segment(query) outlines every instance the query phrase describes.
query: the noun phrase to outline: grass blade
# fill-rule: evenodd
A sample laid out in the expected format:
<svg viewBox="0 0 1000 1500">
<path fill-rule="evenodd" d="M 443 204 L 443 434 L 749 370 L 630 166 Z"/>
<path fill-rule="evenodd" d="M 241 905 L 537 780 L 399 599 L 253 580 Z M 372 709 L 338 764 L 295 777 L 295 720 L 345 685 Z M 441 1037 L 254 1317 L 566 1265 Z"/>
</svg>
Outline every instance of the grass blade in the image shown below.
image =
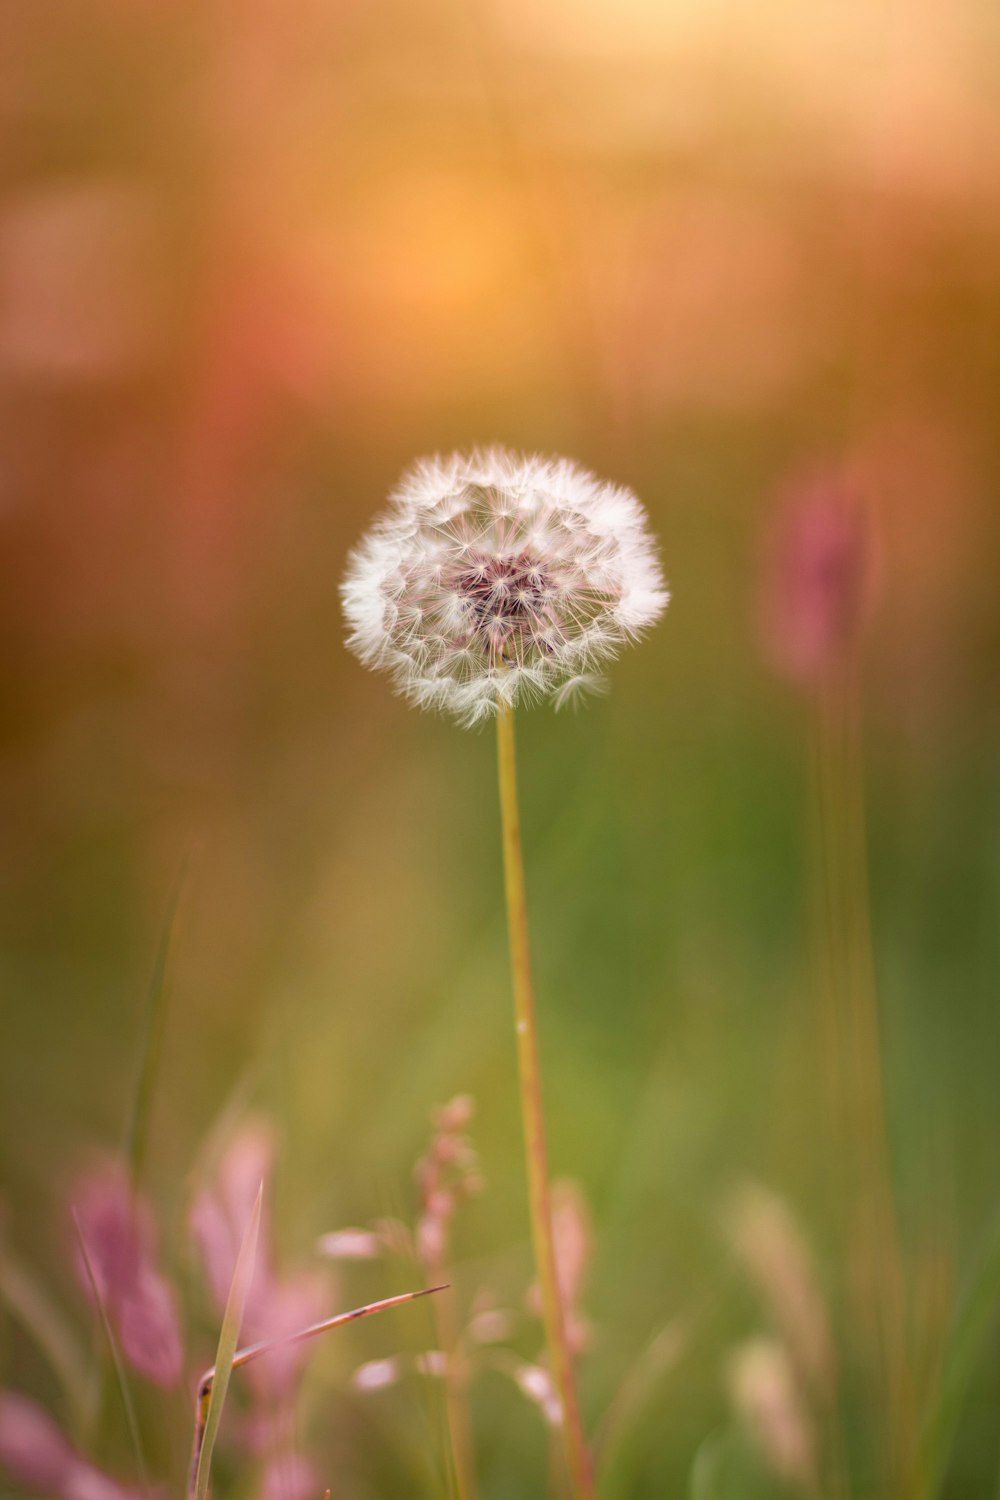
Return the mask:
<svg viewBox="0 0 1000 1500">
<path fill-rule="evenodd" d="M 166 1025 L 169 964 L 180 902 L 188 867 L 186 856 L 175 881 L 154 959 L 142 1024 L 140 1060 L 134 1097 L 124 1136 L 124 1150 L 133 1189 L 138 1186 L 144 1166 L 149 1134 L 149 1127 Z"/>
<path fill-rule="evenodd" d="M 928 1496 L 933 1497 L 939 1493 L 969 1387 L 996 1322 L 1000 1301 L 1000 1215 L 998 1211 L 988 1229 L 979 1259 L 960 1302 L 938 1384 L 936 1400 L 925 1424 L 920 1447 L 920 1465 Z"/>
<path fill-rule="evenodd" d="M 330 1330 L 374 1314 L 447 1289 L 446 1284 L 388 1297 L 333 1316 L 281 1338 L 261 1341 L 230 1353 L 223 1350 L 221 1337 L 216 1364 L 202 1376 L 198 1389 L 194 1449 L 189 1497 L 193 1500 L 204 1500 L 207 1493 L 208 1467 L 218 1425 L 217 1418 L 210 1433 L 212 1412 L 217 1411 L 221 1416 L 221 1405 L 232 1372 L 275 1350 L 304 1342 Z M 205 1465 L 204 1491 L 198 1487 L 203 1461 Z M 259 1221 L 260 1194 L 255 1212 Z M 237 1278 L 235 1273 L 232 1285 L 236 1286 Z M 221 1388 L 216 1400 L 216 1387 Z"/>
<path fill-rule="evenodd" d="M 254 1269 L 261 1216 L 263 1188 L 261 1183 L 238 1254 L 222 1323 L 214 1368 L 203 1377 L 198 1388 L 194 1445 L 188 1494 L 195 1500 L 207 1500 L 212 1456 L 231 1375 L 237 1357 L 239 1336 Z"/>
<path fill-rule="evenodd" d="M 662 1328 L 648 1343 L 626 1376 L 612 1400 L 594 1441 L 595 1458 L 602 1481 L 607 1485 L 624 1437 L 631 1424 L 642 1411 L 658 1382 L 678 1365 L 687 1351 L 690 1341 L 689 1327 L 678 1319 Z"/>
<path fill-rule="evenodd" d="M 46 1359 L 68 1396 L 75 1418 L 83 1424 L 88 1420 L 93 1405 L 87 1363 L 73 1331 L 60 1309 L 34 1274 L 6 1245 L 0 1242 L 0 1298 Z"/>
<path fill-rule="evenodd" d="M 112 1361 L 130 1436 L 134 1449 L 144 1491 L 147 1497 L 151 1494 L 148 1472 L 139 1427 L 123 1362 L 121 1358 L 95 1271 L 75 1208 L 72 1215 L 76 1234 Z"/>
</svg>

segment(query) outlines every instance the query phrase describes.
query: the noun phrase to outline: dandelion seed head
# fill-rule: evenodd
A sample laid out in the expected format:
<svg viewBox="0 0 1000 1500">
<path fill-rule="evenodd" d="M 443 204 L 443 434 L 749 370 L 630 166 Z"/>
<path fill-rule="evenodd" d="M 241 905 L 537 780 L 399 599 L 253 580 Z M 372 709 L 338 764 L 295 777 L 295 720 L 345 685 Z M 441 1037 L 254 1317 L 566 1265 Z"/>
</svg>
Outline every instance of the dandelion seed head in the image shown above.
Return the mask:
<svg viewBox="0 0 1000 1500">
<path fill-rule="evenodd" d="M 468 726 L 517 703 L 552 695 L 558 708 L 601 686 L 596 670 L 655 622 L 669 601 L 645 511 L 631 491 L 599 480 L 566 459 L 546 459 L 492 450 L 421 461 L 404 475 L 387 508 L 352 554 L 341 589 L 351 648 L 365 664 L 388 672 L 399 692 L 421 707 L 446 711 Z"/>
</svg>

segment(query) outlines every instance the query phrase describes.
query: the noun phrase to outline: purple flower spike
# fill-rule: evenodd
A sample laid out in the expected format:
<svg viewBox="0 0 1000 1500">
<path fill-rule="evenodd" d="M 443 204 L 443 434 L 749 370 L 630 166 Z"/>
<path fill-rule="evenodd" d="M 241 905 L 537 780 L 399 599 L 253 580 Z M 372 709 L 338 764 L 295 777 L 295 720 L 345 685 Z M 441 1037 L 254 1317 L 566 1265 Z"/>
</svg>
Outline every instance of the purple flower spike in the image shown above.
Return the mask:
<svg viewBox="0 0 1000 1500">
<path fill-rule="evenodd" d="M 257 1493 L 256 1500 L 314 1500 L 323 1490 L 316 1470 L 308 1460 L 297 1454 L 280 1453 L 266 1465 Z"/>
<path fill-rule="evenodd" d="M 73 1465 L 74 1455 L 68 1443 L 50 1417 L 36 1404 L 14 1393 L 0 1391 L 0 1462 L 13 1478 L 33 1489 L 62 1493 L 66 1477 Z"/>
<path fill-rule="evenodd" d="M 285 1274 L 277 1268 L 269 1218 L 265 1212 L 262 1220 L 257 1254 L 243 1322 L 242 1341 L 248 1344 L 262 1342 L 272 1346 L 239 1373 L 251 1401 L 243 1426 L 242 1452 L 260 1458 L 261 1468 L 254 1500 L 312 1500 L 323 1488 L 313 1467 L 298 1453 L 295 1399 L 306 1362 L 314 1351 L 311 1342 L 292 1342 L 292 1337 L 320 1320 L 331 1301 L 326 1280 L 304 1270 Z M 269 1177 L 276 1143 L 266 1123 L 251 1121 L 236 1134 L 224 1152 L 212 1178 L 196 1198 L 191 1211 L 191 1226 L 202 1256 L 209 1293 L 220 1315 L 225 1307 L 239 1246 L 261 1182 Z"/>
<path fill-rule="evenodd" d="M 763 600 L 763 637 L 765 653 L 772 667 L 781 675 L 806 685 L 817 683 L 842 661 L 855 640 L 870 601 L 872 578 L 871 538 L 864 509 L 849 478 L 837 471 L 816 474 L 789 487 L 770 536 Z"/>
<path fill-rule="evenodd" d="M 152 1382 L 162 1387 L 172 1387 L 179 1380 L 183 1365 L 183 1353 L 176 1308 L 172 1292 L 162 1278 L 147 1269 L 142 1269 L 133 1286 L 116 1302 L 119 1332 L 124 1356 L 136 1371 Z"/>
<path fill-rule="evenodd" d="M 54 1422 L 36 1403 L 12 1392 L 0 1390 L 0 1466 L 18 1483 L 53 1500 L 138 1500 L 138 1493 L 122 1485 L 87 1462 L 72 1448 Z"/>
<path fill-rule="evenodd" d="M 256 1123 L 244 1127 L 226 1151 L 212 1185 L 198 1195 L 191 1212 L 191 1226 L 201 1252 L 208 1284 L 214 1303 L 220 1312 L 225 1308 L 239 1249 L 261 1183 L 270 1177 L 275 1143 L 266 1125 Z M 254 1279 L 256 1285 L 267 1272 L 268 1228 L 266 1216 L 262 1219 Z"/>
<path fill-rule="evenodd" d="M 78 1255 L 78 1275 L 88 1295 L 94 1295 L 89 1275 L 92 1270 L 98 1293 L 121 1342 L 122 1354 L 136 1372 L 163 1388 L 175 1385 L 182 1374 L 183 1354 L 179 1320 L 174 1294 L 155 1268 L 156 1236 L 154 1220 L 148 1205 L 132 1192 L 123 1169 L 109 1163 L 79 1178 L 71 1199 L 90 1268 L 90 1272 L 82 1254 Z"/>
</svg>

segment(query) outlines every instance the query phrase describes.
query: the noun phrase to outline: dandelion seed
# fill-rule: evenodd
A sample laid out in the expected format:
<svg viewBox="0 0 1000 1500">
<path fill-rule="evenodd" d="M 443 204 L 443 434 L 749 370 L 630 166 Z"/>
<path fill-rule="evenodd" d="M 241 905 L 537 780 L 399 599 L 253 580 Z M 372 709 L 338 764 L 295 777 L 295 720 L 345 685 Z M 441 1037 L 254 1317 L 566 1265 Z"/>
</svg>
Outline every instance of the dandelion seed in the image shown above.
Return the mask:
<svg viewBox="0 0 1000 1500">
<path fill-rule="evenodd" d="M 481 452 L 422 461 L 404 476 L 389 507 L 352 554 L 342 588 L 350 647 L 365 664 L 388 671 L 398 691 L 418 706 L 448 711 L 467 726 L 526 700 L 552 695 L 558 708 L 601 686 L 596 670 L 657 619 L 669 600 L 645 512 L 631 491 L 601 481 L 567 460 L 520 456 L 497 448 Z"/>
</svg>

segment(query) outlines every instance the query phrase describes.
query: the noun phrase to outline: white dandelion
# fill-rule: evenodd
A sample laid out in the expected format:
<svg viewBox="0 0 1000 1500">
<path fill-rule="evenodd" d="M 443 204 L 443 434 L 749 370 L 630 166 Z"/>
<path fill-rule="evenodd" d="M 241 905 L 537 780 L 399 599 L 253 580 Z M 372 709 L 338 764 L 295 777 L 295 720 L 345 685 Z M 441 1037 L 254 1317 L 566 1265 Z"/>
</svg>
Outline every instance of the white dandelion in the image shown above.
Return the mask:
<svg viewBox="0 0 1000 1500">
<path fill-rule="evenodd" d="M 520 702 L 551 695 L 558 707 L 602 686 L 598 668 L 657 620 L 668 600 L 654 542 L 641 504 L 629 490 L 601 481 L 568 460 L 520 456 L 499 448 L 421 461 L 404 475 L 387 508 L 351 555 L 341 592 L 350 630 L 348 645 L 365 664 L 388 671 L 399 692 L 421 707 L 442 709 L 468 725 Z"/>
<path fill-rule="evenodd" d="M 550 696 L 557 708 L 601 686 L 599 668 L 656 621 L 669 601 L 644 509 L 629 490 L 599 480 L 568 460 L 528 457 L 492 450 L 423 461 L 405 474 L 388 507 L 351 556 L 342 588 L 350 648 L 367 664 L 388 672 L 400 693 L 422 707 L 443 709 L 470 726 L 491 715 L 496 719 L 501 817 L 519 1081 L 535 1257 L 549 1368 L 531 1367 L 520 1385 L 542 1405 L 561 1436 L 573 1500 L 596 1500 L 594 1467 L 576 1393 L 574 1336 L 562 1304 L 548 1164 L 517 790 L 514 708 L 523 701 Z"/>
</svg>

